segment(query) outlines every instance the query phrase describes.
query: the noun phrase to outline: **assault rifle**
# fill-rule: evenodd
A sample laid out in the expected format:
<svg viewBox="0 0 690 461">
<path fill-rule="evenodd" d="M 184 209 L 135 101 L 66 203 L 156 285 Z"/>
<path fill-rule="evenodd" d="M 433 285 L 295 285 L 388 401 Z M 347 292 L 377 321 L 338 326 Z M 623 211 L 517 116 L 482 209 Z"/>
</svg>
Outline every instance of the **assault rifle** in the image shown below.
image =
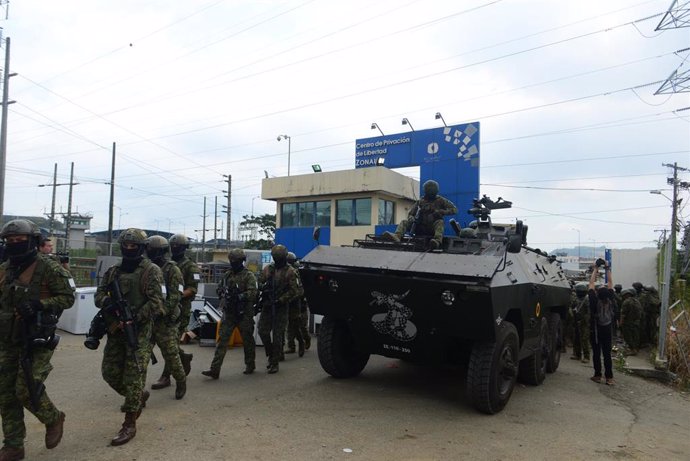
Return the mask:
<svg viewBox="0 0 690 461">
<path fill-rule="evenodd" d="M 408 234 L 412 236 L 416 235 L 415 234 L 416 228 L 420 218 L 422 209 L 421 200 L 417 203 L 417 210 L 414 217 L 414 220 L 409 229 Z"/>
<path fill-rule="evenodd" d="M 225 286 L 220 289 L 220 296 L 225 302 L 223 308 L 224 312 L 228 313 L 232 305 L 233 310 L 233 315 L 234 313 L 238 320 L 244 313 L 245 304 L 239 295 L 241 295 L 239 287 L 236 283 L 231 283 L 230 286 Z"/>
<path fill-rule="evenodd" d="M 126 343 L 132 357 L 136 364 L 140 372 L 142 370 L 136 354 L 138 347 L 138 343 L 136 327 L 131 309 L 127 300 L 123 298 L 118 279 L 114 278 L 110 284 L 108 290 L 111 295 L 113 301 L 109 310 L 123 326 L 123 331 L 125 335 Z"/>
<path fill-rule="evenodd" d="M 60 336 L 55 334 L 55 327 L 57 323 L 57 317 L 53 314 L 49 312 L 37 312 L 34 320 L 21 318 L 21 338 L 22 350 L 20 358 L 20 364 L 29 396 L 31 408 L 36 413 L 39 408 L 41 396 L 45 390 L 45 385 L 41 382 L 35 382 L 33 375 L 33 363 L 34 347 L 39 346 L 54 350 L 60 340 Z"/>
</svg>

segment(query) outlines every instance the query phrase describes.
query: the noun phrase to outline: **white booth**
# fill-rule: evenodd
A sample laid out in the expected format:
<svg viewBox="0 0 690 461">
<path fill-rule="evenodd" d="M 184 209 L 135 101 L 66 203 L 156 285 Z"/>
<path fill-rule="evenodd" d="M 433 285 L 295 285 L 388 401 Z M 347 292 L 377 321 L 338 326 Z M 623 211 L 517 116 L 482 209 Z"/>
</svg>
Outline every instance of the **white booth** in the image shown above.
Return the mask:
<svg viewBox="0 0 690 461">
<path fill-rule="evenodd" d="M 58 328 L 73 334 L 85 334 L 88 332 L 90 325 L 92 319 L 98 311 L 95 305 L 94 298 L 97 288 L 95 287 L 84 287 L 76 289 L 74 305 L 70 309 L 64 310 L 57 325 Z"/>
</svg>

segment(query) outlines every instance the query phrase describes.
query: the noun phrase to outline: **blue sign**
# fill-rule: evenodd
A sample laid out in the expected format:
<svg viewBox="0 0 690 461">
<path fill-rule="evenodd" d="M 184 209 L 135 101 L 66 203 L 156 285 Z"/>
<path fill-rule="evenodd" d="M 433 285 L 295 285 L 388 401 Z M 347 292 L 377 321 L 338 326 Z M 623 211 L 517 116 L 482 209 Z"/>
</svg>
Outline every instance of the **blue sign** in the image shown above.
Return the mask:
<svg viewBox="0 0 690 461">
<path fill-rule="evenodd" d="M 465 227 L 475 218 L 466 212 L 472 207 L 472 200 L 479 197 L 479 121 L 474 123 L 464 124 L 356 140 L 355 168 L 363 168 L 375 166 L 384 166 L 388 168 L 400 168 L 414 166 L 420 166 L 420 187 L 426 180 L 433 179 L 439 183 L 441 195 L 452 201 L 458 207 L 458 214 L 455 218 Z M 445 232 L 450 233 L 448 224 Z"/>
</svg>

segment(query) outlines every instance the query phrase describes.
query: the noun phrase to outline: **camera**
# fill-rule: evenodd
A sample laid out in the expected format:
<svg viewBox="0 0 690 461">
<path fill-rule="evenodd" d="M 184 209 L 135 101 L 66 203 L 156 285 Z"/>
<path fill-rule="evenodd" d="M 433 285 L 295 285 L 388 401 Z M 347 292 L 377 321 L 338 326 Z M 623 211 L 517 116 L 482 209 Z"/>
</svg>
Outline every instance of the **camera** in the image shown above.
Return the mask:
<svg viewBox="0 0 690 461">
<path fill-rule="evenodd" d="M 107 332 L 107 326 L 105 318 L 103 316 L 102 312 L 98 312 L 91 321 L 89 330 L 83 345 L 90 350 L 97 350 L 100 344 L 100 341 Z"/>
<path fill-rule="evenodd" d="M 605 260 L 601 258 L 598 258 L 595 263 L 596 267 L 600 267 L 604 266 L 604 268 L 607 264 Z"/>
<path fill-rule="evenodd" d="M 68 252 L 57 252 L 56 255 L 60 264 L 68 264 L 70 260 Z"/>
</svg>

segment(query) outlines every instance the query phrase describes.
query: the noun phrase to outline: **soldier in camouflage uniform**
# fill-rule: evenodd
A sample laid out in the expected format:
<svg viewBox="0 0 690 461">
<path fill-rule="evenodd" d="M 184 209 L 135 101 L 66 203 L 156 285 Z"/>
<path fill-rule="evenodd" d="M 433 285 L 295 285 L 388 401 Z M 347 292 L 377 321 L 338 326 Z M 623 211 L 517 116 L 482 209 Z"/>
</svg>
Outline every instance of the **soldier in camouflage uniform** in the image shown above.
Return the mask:
<svg viewBox="0 0 690 461">
<path fill-rule="evenodd" d="M 180 313 L 178 327 L 178 338 L 181 338 L 186 331 L 189 324 L 191 312 L 191 304 L 197 293 L 198 287 L 200 280 L 200 270 L 196 263 L 186 256 L 186 251 L 189 247 L 189 241 L 187 237 L 181 234 L 174 234 L 169 240 L 172 260 L 176 263 L 182 274 L 183 278 L 183 285 L 182 298 L 180 304 Z M 157 382 L 152 385 L 152 389 L 161 389 L 170 386 L 170 377 L 171 371 L 167 361 L 162 374 Z M 180 358 L 186 375 L 190 373 L 193 354 L 187 353 L 178 345 Z"/>
<path fill-rule="evenodd" d="M 255 369 L 254 311 L 257 293 L 257 282 L 253 273 L 245 268 L 244 263 L 246 259 L 245 252 L 239 248 L 233 248 L 228 256 L 231 267 L 224 275 L 218 287 L 220 304 L 223 314 L 219 337 L 214 356 L 210 369 L 202 371 L 203 375 L 213 378 L 218 379 L 229 341 L 235 328 L 239 328 L 243 343 L 245 367 L 244 374 L 251 374 Z"/>
<path fill-rule="evenodd" d="M 158 235 L 149 237 L 146 248 L 147 255 L 162 271 L 165 284 L 165 300 L 164 307 L 166 313 L 154 320 L 151 343 L 151 348 L 158 344 L 165 362 L 165 366 L 171 370 L 172 375 L 176 382 L 175 398 L 179 400 L 183 398 L 186 392 L 186 375 L 181 362 L 179 351 L 179 343 L 178 326 L 180 311 L 181 292 L 183 287 L 183 278 L 177 264 L 169 259 L 169 243 L 164 237 Z M 154 384 L 151 389 L 161 389 Z"/>
<path fill-rule="evenodd" d="M 639 325 L 642 314 L 642 308 L 635 294 L 635 290 L 631 288 L 622 291 L 622 296 L 623 300 L 622 304 L 620 326 L 621 332 L 628 349 L 628 355 L 637 355 L 640 346 L 639 339 L 640 325 Z"/>
<path fill-rule="evenodd" d="M 144 258 L 147 236 L 143 230 L 131 228 L 123 232 L 119 238 L 122 261 L 108 269 L 95 295 L 95 305 L 102 310 L 108 327 L 107 340 L 104 350 L 102 366 L 102 375 L 105 381 L 119 394 L 125 397 L 123 408 L 125 415 L 125 420 L 117 436 L 111 440 L 111 446 L 123 445 L 136 436 L 136 420 L 141 413 L 149 394 L 144 388 L 146 375 L 146 366 L 150 358 L 151 348 L 150 344 L 153 322 L 156 317 L 165 315 L 164 301 L 161 287 L 164 283 L 161 269 L 148 259 Z M 124 324 L 118 319 L 116 313 L 114 281 L 118 282 L 123 299 L 128 304 L 134 319 L 133 324 L 136 337 L 136 346 L 133 350 L 127 341 Z"/>
<path fill-rule="evenodd" d="M 590 325 L 589 302 L 587 297 L 588 289 L 587 284 L 580 282 L 575 287 L 576 299 L 572 302 L 570 310 L 571 312 L 573 329 L 574 333 L 573 338 L 573 354 L 570 359 L 577 360 L 581 360 L 582 363 L 588 363 L 590 358 L 590 348 L 589 339 Z"/>
<path fill-rule="evenodd" d="M 285 350 L 285 354 L 291 354 L 296 352 L 295 344 L 295 340 L 297 340 L 299 358 L 303 356 L 305 351 L 305 341 L 302 328 L 302 297 L 298 297 L 289 304 L 288 313 L 287 340 L 287 350 Z M 299 274 L 296 255 L 292 252 L 288 252 L 287 261 L 290 266 L 294 268 L 299 278 Z"/>
<path fill-rule="evenodd" d="M 285 329 L 287 324 L 288 308 L 291 301 L 303 295 L 303 291 L 296 270 L 287 264 L 287 250 L 285 246 L 279 244 L 272 247 L 271 254 L 274 262 L 263 269 L 259 281 L 259 285 L 261 289 L 261 315 L 258 328 L 268 359 L 268 373 L 273 374 L 279 371 L 278 363 L 282 354 Z"/>
<path fill-rule="evenodd" d="M 661 303 L 657 289 L 651 285 L 643 286 L 643 292 L 640 301 L 644 311 L 646 336 L 651 344 L 655 346 L 658 336 L 658 320 L 660 313 L 660 305 Z"/>
<path fill-rule="evenodd" d="M 56 448 L 62 437 L 65 414 L 57 409 L 42 386 L 52 368 L 50 361 L 58 339 L 55 335 L 55 326 L 62 311 L 72 306 L 74 302 L 74 284 L 69 275 L 58 263 L 38 253 L 37 249 L 40 236 L 39 228 L 31 221 L 20 219 L 10 221 L 3 226 L 0 236 L 4 241 L 8 260 L 0 265 L 0 411 L 4 439 L 0 454 L 0 461 L 12 461 L 24 459 L 24 439 L 26 435 L 23 407 L 29 410 L 46 427 L 45 444 L 48 449 Z M 22 339 L 25 331 L 34 339 L 32 349 L 33 363 L 32 374 L 38 405 L 33 407 L 20 362 L 23 354 Z"/>
<path fill-rule="evenodd" d="M 439 190 L 439 186 L 437 182 L 432 180 L 427 180 L 423 185 L 424 196 L 411 209 L 406 220 L 401 221 L 394 233 L 386 232 L 382 235 L 387 239 L 399 242 L 406 231 L 409 231 L 412 225 L 416 223 L 414 233 L 417 236 L 430 236 L 433 238 L 429 242 L 431 249 L 436 249 L 440 247 L 442 242 L 444 226 L 444 216 L 457 214 L 457 208 L 452 202 L 438 194 Z"/>
</svg>

